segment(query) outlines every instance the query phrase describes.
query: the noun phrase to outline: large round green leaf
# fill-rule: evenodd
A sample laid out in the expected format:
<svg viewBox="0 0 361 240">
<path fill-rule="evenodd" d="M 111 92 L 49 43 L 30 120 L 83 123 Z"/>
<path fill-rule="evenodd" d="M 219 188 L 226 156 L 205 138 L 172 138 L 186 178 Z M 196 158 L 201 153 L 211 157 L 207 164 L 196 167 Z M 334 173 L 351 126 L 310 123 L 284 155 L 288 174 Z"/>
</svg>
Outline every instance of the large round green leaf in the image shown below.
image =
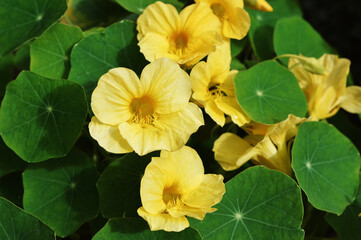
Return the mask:
<svg viewBox="0 0 361 240">
<path fill-rule="evenodd" d="M 360 217 L 361 209 L 361 184 L 359 184 L 358 193 L 357 197 L 353 203 L 346 208 L 342 215 L 338 216 L 337 215 L 328 213 L 326 216 L 327 221 L 335 230 L 338 233 L 340 240 L 357 240 L 361 239 L 361 221 Z M 360 183 L 361 181 L 361 173 L 360 175 Z"/>
<path fill-rule="evenodd" d="M 333 126 L 323 122 L 306 122 L 301 125 L 298 131 L 294 144 L 292 152 L 292 166 L 300 186 L 307 196 L 311 204 L 318 209 L 334 213 L 340 215 L 349 204 L 354 200 L 359 182 L 360 160 L 360 156 L 357 150 L 349 140 Z"/>
<path fill-rule="evenodd" d="M 174 240 L 200 240 L 202 239 L 199 234 L 196 230 L 192 228 L 188 228 L 181 232 L 150 231 L 148 225 L 144 220 L 133 218 L 114 218 L 109 221 L 93 238 L 92 240 L 116 240 L 120 239 L 135 240 L 141 239 L 152 240 L 167 240 L 165 239 Z"/>
<path fill-rule="evenodd" d="M 55 240 L 55 235 L 53 231 L 47 226 L 37 219 L 14 205 L 6 199 L 0 197 L 0 239 L 7 240 L 16 240 L 20 239 L 27 240 Z"/>
<path fill-rule="evenodd" d="M 64 237 L 71 234 L 77 230 L 81 224 L 95 217 L 98 213 L 98 198 L 96 188 L 96 183 L 98 175 L 96 170 L 87 156 L 79 150 L 73 149 L 67 156 L 61 159 L 52 159 L 41 163 L 31 164 L 27 170 L 23 173 L 24 193 L 24 209 L 40 219 L 54 230 L 58 236 Z"/>
<path fill-rule="evenodd" d="M 267 0 L 273 8 L 273 12 L 265 12 L 254 10 L 247 9 L 250 15 L 251 20 L 251 24 L 249 32 L 249 38 L 253 49 L 257 57 L 261 59 L 268 59 L 274 57 L 273 43 L 272 41 L 273 37 L 273 32 L 276 22 L 280 19 L 293 16 L 301 16 L 302 13 L 297 0 Z"/>
<path fill-rule="evenodd" d="M 273 124 L 284 120 L 291 114 L 302 118 L 306 113 L 307 109 L 307 103 L 304 95 L 298 84 L 298 82 L 294 75 L 287 69 L 282 66 L 275 61 L 270 60 L 268 61 L 264 61 L 245 71 L 240 71 L 235 78 L 235 90 L 237 99 L 240 105 L 252 120 L 266 124 Z"/>
<path fill-rule="evenodd" d="M 124 216 L 129 217 L 133 217 L 138 216 L 137 209 L 141 207 L 140 194 L 140 182 L 146 167 L 154 154 L 141 157 L 134 153 L 130 153 L 112 163 L 106 168 L 101 176 L 97 185 L 99 193 L 100 210 L 103 216 L 107 218 L 120 217 Z"/>
<path fill-rule="evenodd" d="M 87 111 L 83 88 L 74 82 L 63 80 L 54 80 L 46 78 L 31 72 L 22 72 L 15 81 L 8 84 L 4 98 L 0 110 L 0 132 L 5 143 L 18 155 L 27 162 L 37 162 L 56 157 L 61 157 L 67 154 L 74 144 L 83 126 Z"/>
<path fill-rule="evenodd" d="M 114 0 L 127 10 L 134 13 L 139 14 L 140 14 L 144 11 L 147 6 L 156 2 L 156 1 L 160 1 L 171 4 L 177 8 L 177 9 L 181 9 L 184 5 L 184 4 L 177 0 Z"/>
<path fill-rule="evenodd" d="M 0 57 L 5 55 L 26 41 L 41 34 L 45 30 L 52 24 L 62 16 L 66 9 L 66 0 L 31 0 L 33 1 L 25 0 L 0 0 Z"/>
<path fill-rule="evenodd" d="M 203 221 L 192 220 L 190 225 L 199 231 L 203 239 L 231 239 L 253 240 L 276 239 L 299 240 L 303 239 L 304 233 L 301 226 L 303 215 L 303 207 L 302 203 L 301 192 L 296 183 L 286 175 L 280 172 L 268 169 L 262 166 L 248 168 L 230 181 L 226 183 L 226 192 L 221 202 L 214 207 L 219 210 L 213 213 L 207 214 Z"/>
<path fill-rule="evenodd" d="M 301 54 L 305 56 L 319 58 L 325 53 L 333 53 L 335 52 L 312 26 L 307 22 L 300 17 L 292 17 L 283 19 L 277 22 L 274 32 L 274 47 L 277 55 L 288 54 Z M 284 59 L 280 60 L 287 64 L 287 59 L 282 58 Z"/>
<path fill-rule="evenodd" d="M 78 28 L 73 26 L 66 25 L 58 23 L 54 25 L 45 32 L 31 44 L 30 52 L 31 54 L 31 59 L 30 70 L 46 77 L 57 79 L 66 79 L 69 73 L 70 67 L 70 53 L 72 49 L 73 45 L 82 39 L 83 35 L 82 31 Z"/>
<path fill-rule="evenodd" d="M 26 162 L 25 162 L 15 154 L 12 150 L 7 147 L 0 136 L 0 177 L 4 176 L 7 174 L 25 169 L 26 165 Z"/>
<path fill-rule="evenodd" d="M 146 63 L 145 59 L 139 50 L 136 37 L 136 23 L 129 21 L 122 21 L 122 22 L 114 24 L 104 30 L 105 33 L 93 34 L 80 41 L 73 49 L 71 56 L 71 65 L 72 65 L 69 76 L 69 79 L 81 84 L 84 87 L 89 103 L 91 94 L 97 84 L 100 77 L 111 69 L 118 67 L 127 67 L 138 73 L 140 73 Z"/>
</svg>

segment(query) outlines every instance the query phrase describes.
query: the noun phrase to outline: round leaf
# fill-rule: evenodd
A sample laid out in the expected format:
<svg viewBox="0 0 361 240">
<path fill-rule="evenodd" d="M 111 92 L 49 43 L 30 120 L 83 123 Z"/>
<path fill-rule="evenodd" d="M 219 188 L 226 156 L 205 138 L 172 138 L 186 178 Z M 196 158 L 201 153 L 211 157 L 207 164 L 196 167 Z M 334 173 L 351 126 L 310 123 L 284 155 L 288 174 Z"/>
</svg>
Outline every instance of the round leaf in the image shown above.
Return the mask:
<svg viewBox="0 0 361 240">
<path fill-rule="evenodd" d="M 138 73 L 140 73 L 146 63 L 146 62 L 143 56 L 140 52 L 137 43 L 136 35 L 137 35 L 135 23 L 130 21 L 122 21 L 122 22 L 114 24 L 104 30 L 105 33 L 93 34 L 80 41 L 73 49 L 71 56 L 71 65 L 72 65 L 69 76 L 69 79 L 79 83 L 84 87 L 89 104 L 90 102 L 90 97 L 92 92 L 97 84 L 100 77 L 111 69 L 118 67 L 127 67 Z"/>
<path fill-rule="evenodd" d="M 304 95 L 298 84 L 298 82 L 294 75 L 287 69 L 282 66 L 275 61 L 270 60 L 262 62 L 247 70 L 239 72 L 235 78 L 235 90 L 237 99 L 241 107 L 248 115 L 254 121 L 265 124 L 274 124 L 285 120 L 289 114 L 292 114 L 299 117 L 303 117 L 307 110 L 307 103 Z"/>
<path fill-rule="evenodd" d="M 273 42 L 272 42 L 274 27 L 278 20 L 286 17 L 297 16 L 301 16 L 302 13 L 297 0 L 266 0 L 273 8 L 273 12 L 264 12 L 256 10 L 246 9 L 249 13 L 251 20 L 251 24 L 249 32 L 249 38 L 253 49 L 257 57 L 261 59 L 268 59 L 274 57 Z"/>
<path fill-rule="evenodd" d="M 47 226 L 37 219 L 14 205 L 6 199 L 0 197 L 0 239 L 13 240 L 17 239 L 32 240 L 55 240 L 55 235 L 53 231 Z"/>
<path fill-rule="evenodd" d="M 357 240 L 361 239 L 361 219 L 358 217 L 361 212 L 361 184 L 359 184 L 358 193 L 357 197 L 353 203 L 346 208 L 342 215 L 338 216 L 337 215 L 328 213 L 326 216 L 327 221 L 335 230 L 338 233 L 340 240 Z M 361 173 L 360 175 L 360 183 L 361 181 Z"/>
<path fill-rule="evenodd" d="M 301 125 L 296 136 L 292 152 L 292 166 L 300 186 L 307 196 L 311 204 L 318 209 L 338 214 L 341 214 L 348 205 L 352 202 L 355 197 L 359 182 L 360 160 L 360 156 L 357 150 L 349 140 L 333 126 L 322 122 L 306 122 Z"/>
<path fill-rule="evenodd" d="M 268 169 L 262 166 L 248 168 L 234 178 L 226 183 L 226 192 L 221 202 L 214 207 L 218 210 L 213 213 L 207 214 L 203 221 L 192 220 L 191 225 L 199 231 L 203 239 L 236 239 L 253 240 L 276 239 L 300 240 L 303 239 L 304 233 L 301 226 L 303 215 L 303 207 L 302 203 L 301 192 L 296 183 L 286 175 L 280 172 Z"/>
<path fill-rule="evenodd" d="M 60 80 L 52 80 L 41 76 L 31 72 L 21 72 L 16 80 L 8 84 L 1 108 L 0 113 L 0 132 L 5 143 L 18 155 L 27 162 L 36 162 L 43 161 L 50 158 L 61 157 L 67 154 L 76 141 L 84 123 L 87 111 L 83 88 L 77 84 L 70 81 Z"/>
<path fill-rule="evenodd" d="M 308 57 L 313 57 L 317 58 L 321 57 L 325 53 L 333 53 L 335 52 L 319 34 L 316 30 L 313 29 L 311 25 L 300 17 L 292 17 L 283 19 L 277 22 L 274 32 L 274 47 L 277 55 L 288 54 L 301 54 Z M 288 63 L 287 59 L 283 58 L 282 57 L 281 61 L 286 64 Z"/>
<path fill-rule="evenodd" d="M 134 153 L 130 153 L 112 163 L 105 169 L 98 182 L 97 186 L 99 193 L 100 210 L 103 216 L 107 218 L 120 217 L 124 216 L 131 217 L 138 217 L 137 210 L 142 205 L 140 199 L 140 182 L 146 167 L 151 159 L 151 155 L 141 157 Z"/>
<path fill-rule="evenodd" d="M 31 44 L 30 50 L 31 58 L 30 70 L 34 72 L 49 78 L 60 79 L 66 79 L 68 75 L 70 68 L 70 53 L 74 44 L 81 40 L 83 36 L 82 32 L 79 28 L 72 26 L 57 23 L 59 24 L 54 25 L 45 32 Z"/>
<path fill-rule="evenodd" d="M 184 5 L 184 4 L 177 0 L 114 0 L 127 10 L 134 13 L 139 14 L 140 14 L 144 11 L 147 6 L 156 2 L 157 1 L 162 1 L 162 2 L 171 4 L 177 8 L 177 9 L 181 9 Z"/>
<path fill-rule="evenodd" d="M 183 239 L 192 240 L 200 240 L 202 239 L 199 234 L 196 230 L 192 228 L 188 228 L 181 232 L 150 231 L 148 225 L 144 220 L 132 218 L 113 218 L 94 236 L 93 240 L 116 240 L 121 239 L 136 240 L 140 239 L 155 240 L 162 240 L 166 239 L 179 240 L 185 240 Z"/>
<path fill-rule="evenodd" d="M 26 41 L 41 34 L 45 30 L 52 24 L 61 17 L 67 8 L 65 0 L 34 0 L 30 1 L 18 0 L 0 0 L 0 57 L 5 55 Z"/>
<path fill-rule="evenodd" d="M 40 219 L 54 229 L 57 235 L 63 237 L 70 235 L 78 229 L 80 225 L 89 220 L 96 217 L 98 213 L 98 200 L 96 188 L 97 172 L 90 160 L 86 155 L 78 150 L 74 149 L 67 156 L 61 159 L 54 159 L 44 162 L 30 165 L 23 173 L 24 193 L 24 209 Z"/>
</svg>

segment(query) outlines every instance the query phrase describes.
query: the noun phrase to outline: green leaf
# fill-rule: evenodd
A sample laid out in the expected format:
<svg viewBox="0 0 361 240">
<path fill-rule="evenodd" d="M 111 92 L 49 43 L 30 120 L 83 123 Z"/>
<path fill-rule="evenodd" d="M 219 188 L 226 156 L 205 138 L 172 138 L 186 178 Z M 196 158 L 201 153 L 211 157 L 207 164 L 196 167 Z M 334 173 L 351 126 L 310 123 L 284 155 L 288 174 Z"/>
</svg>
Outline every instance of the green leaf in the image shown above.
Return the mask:
<svg viewBox="0 0 361 240">
<path fill-rule="evenodd" d="M 167 239 L 176 240 L 185 240 L 183 239 L 192 240 L 200 240 L 202 239 L 196 229 L 188 228 L 181 232 L 150 231 L 148 225 L 144 220 L 132 218 L 115 218 L 110 220 L 109 220 L 107 224 L 94 236 L 92 240 L 116 240 L 121 239 L 136 240 L 140 239 L 155 240 L 163 240 Z"/>
<path fill-rule="evenodd" d="M 35 0 L 31 1 L 17 0 L 0 0 L 0 7 L 0 56 L 3 56 L 10 52 L 26 41 L 34 37 L 38 36 L 52 24 L 61 17 L 67 8 L 65 0 Z"/>
<path fill-rule="evenodd" d="M 83 88 L 74 82 L 63 80 L 54 80 L 43 77 L 34 73 L 25 71 L 19 74 L 16 80 L 8 84 L 4 98 L 0 110 L 0 132 L 5 143 L 9 147 L 19 156 L 27 162 L 37 162 L 52 158 L 65 156 L 73 146 L 79 135 L 84 123 L 87 111 Z"/>
<path fill-rule="evenodd" d="M 313 57 L 317 58 L 321 57 L 325 53 L 335 53 L 335 52 L 312 26 L 307 22 L 300 17 L 292 17 L 283 19 L 277 22 L 274 32 L 274 47 L 277 55 L 288 54 L 295 54 L 297 55 L 301 54 L 308 57 Z M 280 60 L 285 64 L 289 63 L 285 57 Z"/>
<path fill-rule="evenodd" d="M 54 25 L 45 32 L 31 44 L 30 52 L 31 58 L 30 70 L 34 72 L 49 78 L 58 79 L 66 79 L 69 73 L 70 67 L 70 53 L 74 44 L 75 44 L 82 39 L 83 35 L 82 31 L 78 28 L 73 26 L 66 25 L 58 23 Z"/>
<path fill-rule="evenodd" d="M 184 4 L 177 0 L 114 0 L 127 10 L 134 13 L 139 14 L 140 14 L 144 11 L 147 6 L 156 2 L 156 1 L 160 1 L 166 3 L 171 4 L 179 10 L 184 6 Z"/>
<path fill-rule="evenodd" d="M 0 197 L 0 239 L 9 240 L 15 240 L 19 239 L 30 240 L 55 240 L 54 232 L 50 228 L 34 217 L 17 207 L 7 200 Z"/>
<path fill-rule="evenodd" d="M 360 184 L 358 189 L 358 193 L 357 197 L 353 203 L 346 208 L 342 215 L 338 216 L 337 215 L 328 213 L 326 217 L 327 222 L 333 227 L 338 234 L 340 240 L 357 240 L 361 239 L 361 220 L 359 216 L 361 212 L 361 184 Z M 361 181 L 361 173 L 359 179 L 361 183 Z"/>
<path fill-rule="evenodd" d="M 241 40 L 231 39 L 231 45 L 230 43 L 231 49 L 231 57 L 233 58 L 239 55 L 244 49 L 249 42 L 248 38 L 246 37 Z"/>
<path fill-rule="evenodd" d="M 89 220 L 96 217 L 98 213 L 98 199 L 96 187 L 96 183 L 98 175 L 96 170 L 87 156 L 77 149 L 73 149 L 67 156 L 61 159 L 52 159 L 45 162 L 33 164 L 23 173 L 24 193 L 24 209 L 40 219 L 54 229 L 57 235 L 63 237 L 70 235 L 78 229 L 80 225 Z"/>
<path fill-rule="evenodd" d="M 0 82 L 0 99 L 4 96 L 5 92 L 5 88 L 9 81 L 10 82 L 14 77 L 14 71 L 15 69 L 14 58 L 12 54 L 10 54 L 2 58 L 0 58 L 0 77 L 1 75 Z"/>
<path fill-rule="evenodd" d="M 249 168 L 239 174 L 234 178 L 226 183 L 226 192 L 221 202 L 214 207 L 218 209 L 216 212 L 207 214 L 203 221 L 192 220 L 190 225 L 199 231 L 203 239 L 242 239 L 246 240 L 285 239 L 290 240 L 303 239 L 304 233 L 301 226 L 303 215 L 303 207 L 302 203 L 301 192 L 296 183 L 288 176 L 280 172 L 268 169 L 262 166 L 258 166 Z"/>
<path fill-rule="evenodd" d="M 16 68 L 17 68 L 18 72 L 20 72 L 24 70 L 30 70 L 30 46 L 31 42 L 27 42 L 19 47 L 16 51 L 14 60 Z"/>
<path fill-rule="evenodd" d="M 140 182 L 146 167 L 154 154 L 141 157 L 134 153 L 130 153 L 112 163 L 106 168 L 101 176 L 97 185 L 99 193 L 100 210 L 103 216 L 107 218 L 120 217 L 138 217 L 137 210 L 142 205 L 140 199 Z"/>
<path fill-rule="evenodd" d="M 246 69 L 245 65 L 240 62 L 237 58 L 232 58 L 230 66 L 232 70 L 238 70 L 238 71 L 242 70 L 246 70 Z"/>
<path fill-rule="evenodd" d="M 261 59 L 268 59 L 274 57 L 273 42 L 272 44 L 274 26 L 278 20 L 284 18 L 294 16 L 301 16 L 302 13 L 297 0 L 268 0 L 268 1 L 275 11 L 271 12 L 265 12 L 254 10 L 247 9 L 250 15 L 251 21 L 251 26 L 249 32 L 249 38 L 253 49 L 257 57 Z"/>
<path fill-rule="evenodd" d="M 303 117 L 307 110 L 307 103 L 304 95 L 298 84 L 298 82 L 294 75 L 287 69 L 279 64 L 275 61 L 269 60 L 260 63 L 245 71 L 242 71 L 237 74 L 235 78 L 235 90 L 237 99 L 240 105 L 253 121 L 265 124 L 273 124 L 285 120 L 289 114 L 292 114 L 299 117 Z"/>
<path fill-rule="evenodd" d="M 146 64 L 146 61 L 140 52 L 137 43 L 136 35 L 137 35 L 135 23 L 130 21 L 122 21 L 122 22 L 114 24 L 104 30 L 105 33 L 93 34 L 80 41 L 73 49 L 71 56 L 71 65 L 72 65 L 69 76 L 69 79 L 79 83 L 84 87 L 89 104 L 90 102 L 90 97 L 92 92 L 97 84 L 100 77 L 111 69 L 118 67 L 127 67 L 139 74 Z"/>
<path fill-rule="evenodd" d="M 292 152 L 292 166 L 300 186 L 307 196 L 311 204 L 315 207 L 321 210 L 331 212 L 340 215 L 349 204 L 354 200 L 359 182 L 360 160 L 360 156 L 357 150 L 347 138 L 333 126 L 323 122 L 306 122 L 301 125 L 296 136 Z"/>
<path fill-rule="evenodd" d="M 20 207 L 22 207 L 23 192 L 22 173 L 23 172 L 14 172 L 16 173 L 11 173 L 1 178 L 0 179 L 0 197 L 6 198 L 8 200 Z"/>
<path fill-rule="evenodd" d="M 10 173 L 18 171 L 25 169 L 25 168 L 27 164 L 20 158 L 10 149 L 6 146 L 2 139 L 2 137 L 0 137 L 0 177 L 4 176 Z"/>
</svg>

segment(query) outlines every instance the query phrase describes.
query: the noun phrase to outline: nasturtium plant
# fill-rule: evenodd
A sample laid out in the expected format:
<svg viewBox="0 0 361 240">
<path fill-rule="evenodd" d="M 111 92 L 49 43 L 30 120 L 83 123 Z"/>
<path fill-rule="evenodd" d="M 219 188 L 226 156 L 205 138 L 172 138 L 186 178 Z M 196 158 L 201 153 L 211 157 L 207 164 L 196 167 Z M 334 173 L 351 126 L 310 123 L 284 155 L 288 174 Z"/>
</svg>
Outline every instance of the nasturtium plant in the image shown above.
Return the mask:
<svg viewBox="0 0 361 240">
<path fill-rule="evenodd" d="M 324 18 L 333 2 L 308 12 L 305 1 L 293 0 L 0 0 L 0 240 L 91 240 L 141 239 L 210 240 L 233 239 L 257 240 L 274 239 L 280 240 L 323 239 L 357 240 L 361 238 L 361 157 L 361 89 L 359 80 L 353 71 L 358 68 L 357 62 L 334 45 L 337 36 L 343 45 L 345 35 L 339 36 L 332 30 L 332 39 L 309 21 L 316 17 Z"/>
</svg>

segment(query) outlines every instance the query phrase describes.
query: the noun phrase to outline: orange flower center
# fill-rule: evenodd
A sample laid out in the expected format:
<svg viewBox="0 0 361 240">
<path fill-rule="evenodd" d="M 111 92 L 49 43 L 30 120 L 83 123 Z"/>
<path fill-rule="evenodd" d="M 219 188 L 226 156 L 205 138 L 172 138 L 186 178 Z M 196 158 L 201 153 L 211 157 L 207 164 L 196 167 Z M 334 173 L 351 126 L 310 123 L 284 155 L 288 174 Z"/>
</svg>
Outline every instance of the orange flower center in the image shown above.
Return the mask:
<svg viewBox="0 0 361 240">
<path fill-rule="evenodd" d="M 184 53 L 187 47 L 188 43 L 188 36 L 183 32 L 179 32 L 181 33 L 176 33 L 170 38 L 171 42 L 171 47 L 170 51 L 174 53 L 178 53 L 179 52 Z"/>
<path fill-rule="evenodd" d="M 225 9 L 222 4 L 218 3 L 214 3 L 216 4 L 212 4 L 211 7 L 211 8 L 213 12 L 220 20 L 221 21 L 223 20 L 225 13 Z"/>
<path fill-rule="evenodd" d="M 144 97 L 140 98 L 135 98 L 132 102 L 130 106 L 131 112 L 133 113 L 133 117 L 131 121 L 131 122 L 135 123 L 139 123 L 143 125 L 150 124 L 152 124 L 155 119 L 157 115 L 154 112 L 154 104 L 150 98 L 148 97 Z"/>
</svg>

